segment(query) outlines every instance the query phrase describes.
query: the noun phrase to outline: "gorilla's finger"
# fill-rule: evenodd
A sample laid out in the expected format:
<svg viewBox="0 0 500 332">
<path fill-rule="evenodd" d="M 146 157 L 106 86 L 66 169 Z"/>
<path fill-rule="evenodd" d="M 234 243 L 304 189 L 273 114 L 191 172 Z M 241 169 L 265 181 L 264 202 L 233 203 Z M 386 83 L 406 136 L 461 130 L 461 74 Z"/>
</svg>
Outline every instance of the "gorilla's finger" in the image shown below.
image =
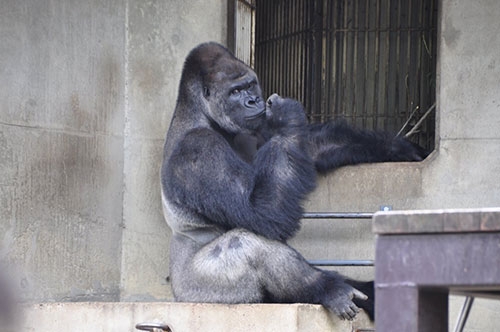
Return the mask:
<svg viewBox="0 0 500 332">
<path fill-rule="evenodd" d="M 270 96 L 269 96 L 266 102 L 268 106 L 272 106 L 275 100 L 276 100 L 281 97 L 276 93 L 274 93 Z"/>
<path fill-rule="evenodd" d="M 368 296 L 360 291 L 354 288 L 353 291 L 353 298 L 355 298 L 363 300 L 367 300 L 368 298 Z"/>
<path fill-rule="evenodd" d="M 359 309 L 354 305 L 350 307 L 348 307 L 345 311 L 345 315 L 347 320 L 351 320 L 356 316 L 359 311 Z"/>
</svg>

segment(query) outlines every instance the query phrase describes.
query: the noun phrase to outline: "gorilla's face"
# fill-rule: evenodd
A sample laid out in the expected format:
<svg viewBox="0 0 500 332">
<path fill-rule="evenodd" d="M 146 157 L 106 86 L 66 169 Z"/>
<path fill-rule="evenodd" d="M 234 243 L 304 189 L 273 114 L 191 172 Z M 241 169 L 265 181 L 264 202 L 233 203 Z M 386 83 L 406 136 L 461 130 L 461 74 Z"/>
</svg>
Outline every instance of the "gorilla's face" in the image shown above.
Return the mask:
<svg viewBox="0 0 500 332">
<path fill-rule="evenodd" d="M 262 97 L 261 89 L 256 75 L 251 69 L 235 58 L 223 58 L 218 60 L 216 68 L 207 77 L 208 79 L 204 87 L 204 96 L 209 105 L 208 109 L 209 117 L 227 132 L 235 133 L 246 132 L 252 132 L 259 129 L 265 119 L 265 111 L 266 107 L 265 102 Z"/>
</svg>

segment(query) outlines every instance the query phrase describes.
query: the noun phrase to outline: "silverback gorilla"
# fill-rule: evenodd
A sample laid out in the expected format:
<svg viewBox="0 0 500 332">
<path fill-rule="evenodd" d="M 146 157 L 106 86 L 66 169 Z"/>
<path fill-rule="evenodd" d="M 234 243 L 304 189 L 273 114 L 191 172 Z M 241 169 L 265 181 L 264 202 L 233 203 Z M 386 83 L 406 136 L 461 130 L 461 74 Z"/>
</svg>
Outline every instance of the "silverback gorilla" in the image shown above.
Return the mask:
<svg viewBox="0 0 500 332">
<path fill-rule="evenodd" d="M 342 165 L 364 162 L 395 160 L 421 160 L 420 151 L 402 139 L 389 139 L 382 135 L 356 131 L 344 125 L 308 125 L 300 102 L 273 95 L 265 102 L 255 73 L 223 47 L 215 43 L 205 43 L 193 49 L 186 59 L 181 77 L 176 108 L 166 139 L 161 176 L 163 209 L 173 233 L 170 255 L 170 268 L 172 287 L 176 300 L 186 302 L 248 303 L 271 302 L 292 303 L 296 302 L 320 304 L 343 319 L 352 319 L 362 306 L 371 311 L 373 303 L 359 290 L 364 284 L 349 280 L 336 272 L 317 269 L 309 265 L 303 257 L 285 242 L 299 230 L 302 212 L 301 202 L 315 187 L 316 173 L 327 171 Z"/>
</svg>

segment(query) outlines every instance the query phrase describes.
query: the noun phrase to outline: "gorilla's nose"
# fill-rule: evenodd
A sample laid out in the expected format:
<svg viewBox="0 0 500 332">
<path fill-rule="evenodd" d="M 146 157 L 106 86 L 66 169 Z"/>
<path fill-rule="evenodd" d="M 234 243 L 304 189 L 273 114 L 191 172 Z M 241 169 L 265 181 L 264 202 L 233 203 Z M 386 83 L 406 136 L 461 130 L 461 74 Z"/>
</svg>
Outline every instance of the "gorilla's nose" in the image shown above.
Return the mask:
<svg viewBox="0 0 500 332">
<path fill-rule="evenodd" d="M 256 107 L 261 108 L 263 107 L 263 103 L 260 97 L 257 97 L 253 98 L 249 98 L 244 101 L 245 107 L 250 108 Z"/>
<path fill-rule="evenodd" d="M 267 100 L 267 104 L 268 106 L 272 106 L 273 103 L 277 101 L 280 97 L 277 93 L 275 93 L 271 95 Z"/>
</svg>

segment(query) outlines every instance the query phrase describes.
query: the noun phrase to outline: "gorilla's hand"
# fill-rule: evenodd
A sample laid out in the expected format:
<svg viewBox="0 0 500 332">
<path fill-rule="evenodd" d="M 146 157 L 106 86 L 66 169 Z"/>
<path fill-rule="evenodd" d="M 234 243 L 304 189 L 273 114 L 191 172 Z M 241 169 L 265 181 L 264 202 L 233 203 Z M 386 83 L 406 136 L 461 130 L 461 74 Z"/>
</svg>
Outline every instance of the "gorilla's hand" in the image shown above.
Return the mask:
<svg viewBox="0 0 500 332">
<path fill-rule="evenodd" d="M 390 147 L 389 156 L 389 161 L 422 161 L 427 157 L 429 153 L 424 149 L 416 144 L 413 143 L 400 136 L 395 136 L 392 140 Z"/>
<path fill-rule="evenodd" d="M 307 119 L 302 105 L 297 100 L 283 98 L 275 93 L 268 98 L 266 105 L 266 117 L 268 129 L 274 133 L 280 132 L 284 129 L 297 128 L 304 128 L 307 124 Z"/>
<path fill-rule="evenodd" d="M 354 299 L 367 300 L 368 296 L 363 293 L 355 288 L 346 283 L 340 284 L 337 283 L 334 290 L 328 294 L 328 296 L 325 300 L 324 306 L 332 312 L 339 316 L 342 319 L 352 320 L 360 310 L 353 301 Z"/>
</svg>

